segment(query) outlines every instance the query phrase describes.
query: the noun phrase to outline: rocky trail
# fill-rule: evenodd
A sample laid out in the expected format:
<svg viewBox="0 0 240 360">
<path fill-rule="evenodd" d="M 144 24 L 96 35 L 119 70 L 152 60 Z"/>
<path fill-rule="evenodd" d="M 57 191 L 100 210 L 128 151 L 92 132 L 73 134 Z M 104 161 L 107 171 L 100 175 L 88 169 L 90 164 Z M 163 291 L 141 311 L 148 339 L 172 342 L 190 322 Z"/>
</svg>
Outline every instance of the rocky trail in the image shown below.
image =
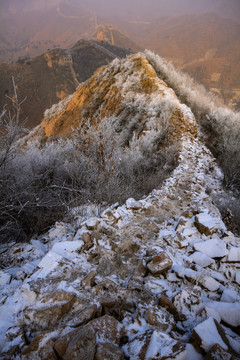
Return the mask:
<svg viewBox="0 0 240 360">
<path fill-rule="evenodd" d="M 193 128 L 197 126 L 193 114 L 188 107 L 178 102 L 177 106 L 181 110 L 183 129 L 180 135 L 180 152 L 177 166 L 161 187 L 138 201 L 130 197 L 123 206 L 116 203 L 104 210 L 92 205 L 72 209 L 66 222 L 58 222 L 47 233 L 33 239 L 28 243 L 13 243 L 0 246 L 0 337 L 1 359 L 62 359 L 115 360 L 128 359 L 227 360 L 239 359 L 240 347 L 240 239 L 228 231 L 221 218 L 219 210 L 213 205 L 212 196 L 224 194 L 221 186 L 222 174 L 210 152 L 198 139 Z M 154 79 L 157 91 L 174 93 L 163 84 Z"/>
<path fill-rule="evenodd" d="M 239 335 L 240 315 L 239 291 L 240 279 L 240 241 L 226 228 L 206 191 L 209 187 L 214 191 L 220 191 L 221 174 L 208 150 L 197 139 L 183 138 L 179 165 L 160 190 L 155 190 L 139 202 L 129 198 L 123 206 L 114 205 L 105 210 L 99 216 L 81 217 L 80 208 L 74 210 L 75 217 L 72 223 L 57 223 L 49 232 L 38 239 L 34 239 L 28 244 L 14 244 L 1 248 L 1 265 L 9 265 L 0 272 L 1 296 L 1 341 L 3 359 L 162 359 L 237 359 L 240 352 L 240 339 Z"/>
</svg>

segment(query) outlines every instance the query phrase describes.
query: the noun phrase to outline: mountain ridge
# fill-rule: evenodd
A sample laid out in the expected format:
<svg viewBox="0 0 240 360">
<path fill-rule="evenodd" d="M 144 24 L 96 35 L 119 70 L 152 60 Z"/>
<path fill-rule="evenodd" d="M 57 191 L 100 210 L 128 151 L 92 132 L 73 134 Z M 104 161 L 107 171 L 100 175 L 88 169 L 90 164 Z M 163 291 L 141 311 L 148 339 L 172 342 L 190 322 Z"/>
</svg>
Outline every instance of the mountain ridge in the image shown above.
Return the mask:
<svg viewBox="0 0 240 360">
<path fill-rule="evenodd" d="M 48 139 L 45 150 L 43 141 L 36 148 L 36 139 L 26 138 L 29 153 L 26 162 L 37 157 L 37 183 L 39 187 L 40 153 L 46 173 L 46 162 L 52 160 L 49 178 L 42 178 L 44 191 L 59 188 L 57 198 L 71 186 L 66 181 L 52 185 L 50 181 L 56 170 L 58 182 L 62 171 L 60 163 L 67 163 L 67 169 L 80 181 L 83 174 L 82 160 L 88 160 L 87 166 L 92 168 L 79 190 L 76 186 L 69 190 L 82 193 L 84 182 L 98 182 L 101 186 L 97 192 L 105 191 L 99 175 L 95 180 L 92 171 L 104 167 L 108 178 L 116 174 L 124 160 L 124 155 L 132 153 L 131 161 L 138 159 L 144 167 L 158 155 L 169 154 L 171 142 L 176 145 L 177 163 L 171 167 L 167 177 L 160 184 L 160 172 L 157 176 L 157 188 L 137 199 L 130 197 L 120 205 L 116 203 L 99 206 L 87 203 L 69 208 L 67 218 L 57 222 L 45 233 L 31 237 L 30 242 L 4 244 L 0 246 L 2 299 L 0 305 L 0 314 L 3 320 L 0 325 L 0 347 L 4 358 L 27 360 L 35 358 L 72 359 L 87 358 L 95 360 L 113 356 L 118 359 L 200 359 L 217 357 L 239 359 L 240 296 L 240 238 L 228 230 L 214 201 L 214 197 L 224 198 L 226 194 L 222 186 L 223 174 L 216 164 L 216 159 L 199 138 L 200 130 L 191 108 L 180 101 L 173 89 L 164 82 L 168 70 L 176 83 L 177 72 L 167 62 L 150 52 L 132 55 L 124 60 L 116 59 L 110 64 L 100 69 L 68 99 L 47 111 L 42 127 Z M 198 98 L 185 79 L 178 74 L 178 82 L 189 91 L 194 99 Z M 66 134 L 72 136 L 64 140 L 62 131 L 67 124 Z M 24 171 L 21 151 L 19 155 L 20 170 Z M 71 138 L 78 143 L 71 153 Z M 89 145 L 96 135 L 93 152 Z M 135 163 L 130 161 L 130 167 L 136 171 Z M 163 162 L 161 171 L 170 164 Z M 129 175 L 124 167 L 124 180 Z M 128 192 L 125 182 L 122 192 Z M 76 133 L 72 127 L 80 125 Z M 27 202 L 21 210 L 26 212 Z M 84 148 L 85 152 L 79 154 L 79 149 Z M 96 162 L 91 165 L 95 153 Z M 39 201 L 35 208 L 42 206 Z M 58 151 L 63 144 L 63 152 Z M 113 191 L 109 185 L 107 192 Z M 159 168 L 161 162 L 154 165 Z"/>
<path fill-rule="evenodd" d="M 64 98 L 74 92 L 79 83 L 84 81 L 91 76 L 98 67 L 108 63 L 115 57 L 124 57 L 131 52 L 118 46 L 107 44 L 105 41 L 100 44 L 95 42 L 81 39 L 72 48 L 64 49 L 53 49 L 35 58 L 22 60 L 14 64 L 0 63 L 0 70 L 2 74 L 0 85 L 3 90 L 0 97 L 0 106 L 2 107 L 7 103 L 5 94 L 11 97 L 12 89 L 11 78 L 14 77 L 18 90 L 19 97 L 22 98 L 28 97 L 23 105 L 21 115 L 23 119 L 28 118 L 27 126 L 31 128 L 37 125 L 41 122 L 45 110 Z"/>
</svg>

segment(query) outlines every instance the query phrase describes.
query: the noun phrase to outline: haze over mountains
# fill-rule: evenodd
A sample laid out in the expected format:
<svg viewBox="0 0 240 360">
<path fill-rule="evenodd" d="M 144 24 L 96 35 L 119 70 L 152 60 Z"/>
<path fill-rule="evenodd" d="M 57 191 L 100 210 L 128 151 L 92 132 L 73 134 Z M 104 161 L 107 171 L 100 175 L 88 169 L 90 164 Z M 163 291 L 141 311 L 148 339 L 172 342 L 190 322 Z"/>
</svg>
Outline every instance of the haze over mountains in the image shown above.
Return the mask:
<svg viewBox="0 0 240 360">
<path fill-rule="evenodd" d="M 13 92 L 12 81 L 12 75 L 17 85 L 19 98 L 27 97 L 26 101 L 22 104 L 21 113 L 22 120 L 27 118 L 26 127 L 31 128 L 39 124 L 43 118 L 44 111 L 74 92 L 79 84 L 87 79 L 100 67 L 109 63 L 116 57 L 123 58 L 131 52 L 127 49 L 113 45 L 103 41 L 100 43 L 95 41 L 79 40 L 72 48 L 66 49 L 53 49 L 48 51 L 43 54 L 33 58 L 19 61 L 16 63 L 0 63 L 0 70 L 1 74 L 0 83 L 1 90 L 0 97 L 0 108 L 3 108 L 6 102 L 6 95 L 11 96 Z"/>
<path fill-rule="evenodd" d="M 145 0 L 115 1 L 104 0 L 100 1 L 61 0 L 43 1 L 39 2 L 32 0 L 20 1 L 1 1 L 0 61 L 9 62 L 15 62 L 20 58 L 33 57 L 41 54 L 52 48 L 66 48 L 71 47 L 81 38 L 89 39 L 94 38 L 102 39 L 130 49 L 134 52 L 146 48 L 153 50 L 160 55 L 170 60 L 179 68 L 187 72 L 198 81 L 219 94 L 229 106 L 239 109 L 240 91 L 240 26 L 239 22 L 240 14 L 240 2 L 236 0 L 191 1 L 185 0 L 180 2 L 176 0 L 166 1 L 153 0 L 146 2 Z M 113 34 L 118 29 L 123 34 L 116 39 Z M 111 24 L 110 28 L 102 29 L 103 24 Z"/>
</svg>

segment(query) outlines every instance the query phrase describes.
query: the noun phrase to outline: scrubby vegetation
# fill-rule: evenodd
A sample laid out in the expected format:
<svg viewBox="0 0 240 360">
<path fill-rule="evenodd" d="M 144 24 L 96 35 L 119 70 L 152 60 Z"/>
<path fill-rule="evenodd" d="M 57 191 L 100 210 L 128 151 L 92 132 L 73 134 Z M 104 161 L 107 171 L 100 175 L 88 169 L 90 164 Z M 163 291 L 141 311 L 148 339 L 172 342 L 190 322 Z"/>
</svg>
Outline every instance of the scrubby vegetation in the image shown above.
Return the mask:
<svg viewBox="0 0 240 360">
<path fill-rule="evenodd" d="M 133 126 L 136 121 L 134 115 L 129 124 L 125 124 L 124 129 L 118 136 L 111 136 L 123 120 L 123 114 L 118 118 L 105 118 L 97 132 L 90 125 L 86 133 L 81 127 L 73 132 L 71 139 L 56 139 L 45 144 L 37 142 L 28 143 L 26 148 L 15 147 L 12 143 L 6 154 L 5 160 L 1 167 L 0 178 L 0 241 L 21 241 L 29 239 L 33 234 L 44 232 L 56 221 L 63 217 L 69 208 L 90 202 L 110 204 L 117 202 L 121 203 L 131 196 L 138 199 L 160 185 L 176 164 L 177 158 L 177 144 L 158 150 L 159 144 L 168 134 L 167 120 L 163 121 L 163 125 L 157 127 L 153 123 L 147 134 L 140 139 L 134 136 Z M 12 131 L 21 132 L 21 128 L 14 129 L 16 124 L 12 120 L 12 126 L 5 129 L 2 138 L 7 139 Z M 5 154 L 3 145 L 1 154 Z M 2 121 L 6 115 L 2 114 Z"/>
<path fill-rule="evenodd" d="M 224 181 L 227 188 L 240 190 L 240 113 L 236 113 L 229 109 L 222 107 L 218 99 L 201 85 L 197 84 L 190 76 L 177 70 L 171 63 L 161 58 L 150 51 L 146 51 L 147 58 L 154 68 L 160 78 L 164 80 L 176 93 L 179 99 L 191 108 L 201 128 L 203 138 L 217 159 L 224 172 L 225 179 Z"/>
<path fill-rule="evenodd" d="M 148 61 L 151 63 L 159 77 L 165 81 L 169 87 L 173 88 L 180 100 L 191 108 L 200 127 L 202 139 L 210 149 L 216 158 L 224 174 L 224 178 L 223 185 L 227 191 L 225 197 L 221 199 L 215 197 L 213 200 L 219 208 L 224 218 L 226 214 L 231 213 L 231 222 L 228 224 L 231 230 L 240 233 L 240 224 L 239 220 L 240 216 L 240 146 L 240 114 L 226 108 L 223 108 L 218 98 L 208 91 L 201 85 L 196 83 L 190 76 L 177 70 L 171 63 L 161 58 L 150 51 L 145 52 Z"/>
</svg>

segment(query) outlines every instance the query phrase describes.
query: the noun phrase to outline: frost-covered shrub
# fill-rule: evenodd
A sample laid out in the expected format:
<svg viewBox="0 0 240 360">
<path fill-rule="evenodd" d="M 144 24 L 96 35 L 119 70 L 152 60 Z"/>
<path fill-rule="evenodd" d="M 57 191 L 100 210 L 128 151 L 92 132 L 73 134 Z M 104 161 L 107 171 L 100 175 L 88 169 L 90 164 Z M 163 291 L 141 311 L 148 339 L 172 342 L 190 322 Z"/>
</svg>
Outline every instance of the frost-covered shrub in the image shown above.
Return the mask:
<svg viewBox="0 0 240 360">
<path fill-rule="evenodd" d="M 120 147 L 118 138 L 111 136 L 111 126 L 105 125 L 116 119 L 105 119 L 97 134 L 89 127 L 87 135 L 79 130 L 75 131 L 72 138 L 68 140 L 59 140 L 50 142 L 43 146 L 37 142 L 30 144 L 26 150 L 18 151 L 0 174 L 0 241 L 20 240 L 27 240 L 35 233 L 40 233 L 47 230 L 55 221 L 61 219 L 70 207 L 90 202 L 95 203 L 106 202 L 110 204 L 117 201 L 121 203 L 130 197 L 139 198 L 148 193 L 154 188 L 159 187 L 162 181 L 176 165 L 176 147 L 170 147 L 165 151 L 152 151 L 145 142 L 148 138 L 146 135 L 144 140 L 133 136 L 127 147 Z M 151 143 L 151 131 L 149 131 L 149 143 Z"/>
<path fill-rule="evenodd" d="M 156 55 L 150 51 L 145 52 L 148 61 L 151 63 L 159 77 L 165 81 L 169 86 L 173 88 L 179 98 L 191 108 L 195 116 L 201 127 L 204 138 L 207 144 L 217 159 L 225 174 L 225 184 L 228 188 L 240 190 L 240 113 L 236 113 L 229 109 L 223 108 L 219 100 L 212 94 L 206 90 L 203 86 L 196 83 L 190 76 L 179 71 L 169 62 Z"/>
<path fill-rule="evenodd" d="M 68 104 L 72 99 L 74 94 L 71 94 L 62 100 L 58 102 L 59 103 L 53 105 L 50 109 L 45 110 L 44 114 L 44 118 L 48 120 L 52 119 L 51 118 L 56 116 L 63 112 L 66 108 Z"/>
</svg>

